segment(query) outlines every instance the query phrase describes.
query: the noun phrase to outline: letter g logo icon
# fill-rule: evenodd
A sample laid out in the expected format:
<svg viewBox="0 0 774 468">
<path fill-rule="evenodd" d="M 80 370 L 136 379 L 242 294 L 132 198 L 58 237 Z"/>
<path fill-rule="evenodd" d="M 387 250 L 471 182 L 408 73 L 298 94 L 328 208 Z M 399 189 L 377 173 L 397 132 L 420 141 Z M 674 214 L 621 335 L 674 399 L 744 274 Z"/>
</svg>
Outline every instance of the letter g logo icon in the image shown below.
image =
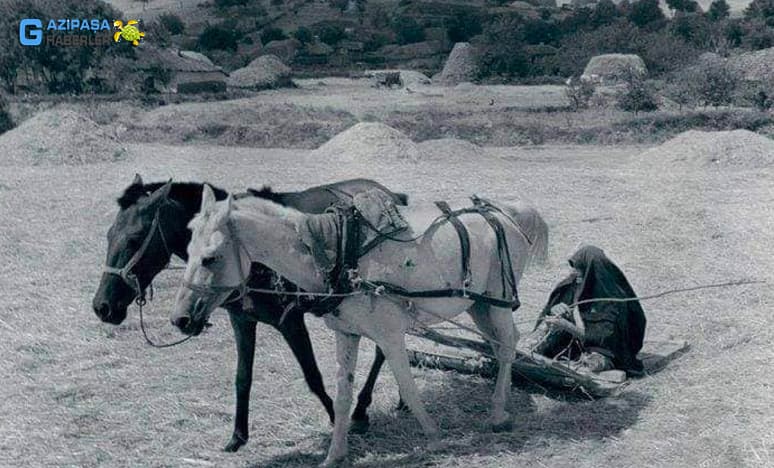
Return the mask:
<svg viewBox="0 0 774 468">
<path fill-rule="evenodd" d="M 21 45 L 26 46 L 39 46 L 42 42 L 42 22 L 38 19 L 31 19 L 27 18 L 20 21 L 19 28 L 19 36 Z"/>
</svg>

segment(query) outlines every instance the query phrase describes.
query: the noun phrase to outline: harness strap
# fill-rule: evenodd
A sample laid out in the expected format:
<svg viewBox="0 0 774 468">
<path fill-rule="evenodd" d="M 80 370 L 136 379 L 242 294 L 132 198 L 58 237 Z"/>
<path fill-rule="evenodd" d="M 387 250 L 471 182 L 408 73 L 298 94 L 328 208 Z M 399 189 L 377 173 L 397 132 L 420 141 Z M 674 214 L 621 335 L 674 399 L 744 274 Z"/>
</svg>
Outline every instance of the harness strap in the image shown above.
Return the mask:
<svg viewBox="0 0 774 468">
<path fill-rule="evenodd" d="M 465 289 L 451 288 L 434 290 L 418 291 L 409 291 L 404 288 L 390 283 L 379 281 L 370 281 L 363 286 L 370 289 L 377 295 L 381 294 L 380 289 L 387 293 L 408 298 L 447 298 L 454 297 L 465 298 L 480 302 L 486 303 L 498 307 L 516 309 L 520 306 L 518 299 L 511 300 L 503 299 L 499 299 L 479 293 L 469 291 Z"/>
<path fill-rule="evenodd" d="M 499 219 L 493 215 L 490 209 L 490 205 L 477 198 L 472 199 L 480 214 L 491 226 L 496 235 L 498 246 L 498 256 L 501 266 L 502 295 L 505 298 L 509 290 L 515 303 L 519 304 L 516 283 L 511 260 L 510 253 L 505 231 Z"/>
<path fill-rule="evenodd" d="M 469 235 L 465 226 L 457 217 L 459 213 L 453 212 L 447 202 L 443 201 L 436 201 L 435 204 L 444 215 L 446 220 L 450 222 L 457 232 L 460 241 L 461 251 L 461 280 L 464 288 L 467 289 L 471 281 L 470 270 L 470 240 Z"/>
</svg>

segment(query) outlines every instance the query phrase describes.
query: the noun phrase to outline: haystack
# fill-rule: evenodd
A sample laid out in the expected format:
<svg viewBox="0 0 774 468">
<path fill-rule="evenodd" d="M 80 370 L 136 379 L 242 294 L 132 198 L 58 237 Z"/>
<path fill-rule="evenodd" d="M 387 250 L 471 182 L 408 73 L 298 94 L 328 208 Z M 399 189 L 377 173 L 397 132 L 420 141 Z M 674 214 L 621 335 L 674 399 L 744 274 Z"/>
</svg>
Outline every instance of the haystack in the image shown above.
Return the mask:
<svg viewBox="0 0 774 468">
<path fill-rule="evenodd" d="M 381 123 L 375 122 L 361 122 L 340 133 L 314 151 L 315 155 L 334 164 L 346 164 L 371 161 L 376 162 L 386 162 L 398 160 L 406 160 L 415 161 L 419 159 L 420 153 L 418 147 L 407 135 L 400 131 Z"/>
<path fill-rule="evenodd" d="M 291 85 L 291 69 L 286 65 L 277 57 L 273 55 L 264 55 L 252 61 L 246 67 L 236 70 L 230 74 L 227 80 L 228 87 L 243 88 L 257 90 L 284 87 Z"/>
<path fill-rule="evenodd" d="M 741 54 L 730 58 L 729 63 L 731 67 L 741 73 L 745 80 L 764 82 L 774 81 L 774 47 L 770 48 Z"/>
<path fill-rule="evenodd" d="M 444 85 L 455 85 L 464 82 L 469 82 L 475 79 L 478 75 L 477 59 L 475 49 L 468 43 L 463 42 L 455 44 L 450 54 L 442 71 L 438 77 L 438 83 Z"/>
<path fill-rule="evenodd" d="M 422 142 L 417 145 L 423 159 L 430 160 L 444 161 L 465 160 L 472 160 L 479 159 L 485 151 L 482 147 L 469 141 L 455 138 L 441 138 L 443 139 L 427 140 Z"/>
<path fill-rule="evenodd" d="M 687 164 L 693 166 L 705 167 L 710 166 L 731 167 L 747 169 L 760 169 L 774 166 L 774 140 L 747 130 L 719 131 L 710 132 L 691 130 L 682 133 L 659 146 L 642 153 L 641 157 L 647 161 L 659 162 L 661 161 Z"/>
<path fill-rule="evenodd" d="M 179 53 L 180 56 L 191 59 L 196 60 L 209 65 L 214 67 L 214 65 L 210 58 L 203 54 L 195 51 L 181 50 Z"/>
<path fill-rule="evenodd" d="M 0 166 L 67 165 L 81 165 L 93 163 L 116 161 L 125 158 L 126 152 L 118 140 L 89 118 L 74 111 L 66 109 L 54 108 L 35 115 L 14 129 L 0 135 Z"/>
<path fill-rule="evenodd" d="M 602 84 L 612 84 L 619 83 L 627 69 L 631 69 L 643 77 L 648 73 L 644 62 L 639 56 L 632 54 L 605 54 L 597 56 L 591 58 L 586 67 L 581 78 Z"/>
</svg>

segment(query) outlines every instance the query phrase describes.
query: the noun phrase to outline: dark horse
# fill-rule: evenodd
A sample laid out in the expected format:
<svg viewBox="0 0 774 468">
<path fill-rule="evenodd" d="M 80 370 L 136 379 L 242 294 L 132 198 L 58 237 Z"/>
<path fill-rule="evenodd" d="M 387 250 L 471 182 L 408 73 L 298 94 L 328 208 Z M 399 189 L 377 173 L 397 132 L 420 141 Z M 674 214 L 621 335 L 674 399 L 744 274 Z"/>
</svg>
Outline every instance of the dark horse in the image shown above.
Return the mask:
<svg viewBox="0 0 774 468">
<path fill-rule="evenodd" d="M 121 268 L 128 270 L 133 281 L 128 281 L 114 271 L 103 273 L 93 303 L 94 312 L 104 322 L 119 324 L 126 318 L 128 306 L 150 285 L 154 277 L 166 267 L 173 254 L 187 261 L 186 247 L 192 238 L 187 226 L 201 206 L 203 183 L 153 183 L 146 185 L 138 175 L 118 200 L 120 210 L 107 234 L 108 244 L 106 264 L 114 270 Z M 256 322 L 266 323 L 280 332 L 297 359 L 309 388 L 319 398 L 333 423 L 334 415 L 332 401 L 326 392 L 304 321 L 302 313 L 291 313 L 281 320 L 288 299 L 281 296 L 251 292 L 247 302 L 237 301 L 226 305 L 236 340 L 238 359 L 235 382 L 236 392 L 236 409 L 233 436 L 223 450 L 236 451 L 247 442 L 249 405 L 256 337 Z M 355 179 L 312 188 L 299 192 L 276 193 L 269 189 L 251 190 L 245 196 L 257 196 L 310 213 L 321 213 L 344 197 L 375 188 L 391 195 L 397 204 L 406 205 L 407 195 L 393 193 L 378 183 L 367 179 Z M 364 431 L 368 428 L 367 408 L 371 403 L 373 387 L 385 357 L 377 346 L 375 359 L 353 415 L 353 430 Z M 271 270 L 261 264 L 252 264 L 249 287 L 271 289 L 276 280 Z M 218 200 L 225 199 L 228 192 L 214 188 Z M 249 309 L 243 305 L 251 302 Z"/>
</svg>

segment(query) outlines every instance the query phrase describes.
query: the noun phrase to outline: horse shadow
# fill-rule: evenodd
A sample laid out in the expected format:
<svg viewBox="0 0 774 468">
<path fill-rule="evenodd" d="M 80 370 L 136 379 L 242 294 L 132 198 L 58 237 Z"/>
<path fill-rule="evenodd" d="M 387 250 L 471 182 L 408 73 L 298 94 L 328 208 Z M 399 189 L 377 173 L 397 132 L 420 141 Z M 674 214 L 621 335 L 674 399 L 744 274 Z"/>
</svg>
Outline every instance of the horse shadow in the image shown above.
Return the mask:
<svg viewBox="0 0 774 468">
<path fill-rule="evenodd" d="M 441 457 L 472 455 L 485 456 L 505 452 L 520 452 L 526 445 L 549 443 L 553 440 L 600 440 L 619 435 L 635 424 L 640 412 L 651 402 L 648 395 L 632 390 L 596 400 L 569 393 L 549 392 L 537 387 L 514 387 L 508 409 L 513 418 L 514 427 L 511 432 L 493 433 L 487 422 L 491 406 L 490 399 L 494 383 L 483 378 L 445 374 L 444 381 L 436 388 L 422 393 L 431 415 L 440 426 L 443 439 L 442 447 L 431 452 L 426 449 L 427 440 L 412 415 L 401 411 L 374 411 L 371 415 L 371 425 L 367 434 L 349 434 L 350 458 L 357 466 L 379 468 L 431 465 Z M 313 453 L 297 451 L 276 456 L 254 467 L 314 466 L 322 461 L 330 439 L 327 435 L 320 440 L 319 449 Z"/>
</svg>

